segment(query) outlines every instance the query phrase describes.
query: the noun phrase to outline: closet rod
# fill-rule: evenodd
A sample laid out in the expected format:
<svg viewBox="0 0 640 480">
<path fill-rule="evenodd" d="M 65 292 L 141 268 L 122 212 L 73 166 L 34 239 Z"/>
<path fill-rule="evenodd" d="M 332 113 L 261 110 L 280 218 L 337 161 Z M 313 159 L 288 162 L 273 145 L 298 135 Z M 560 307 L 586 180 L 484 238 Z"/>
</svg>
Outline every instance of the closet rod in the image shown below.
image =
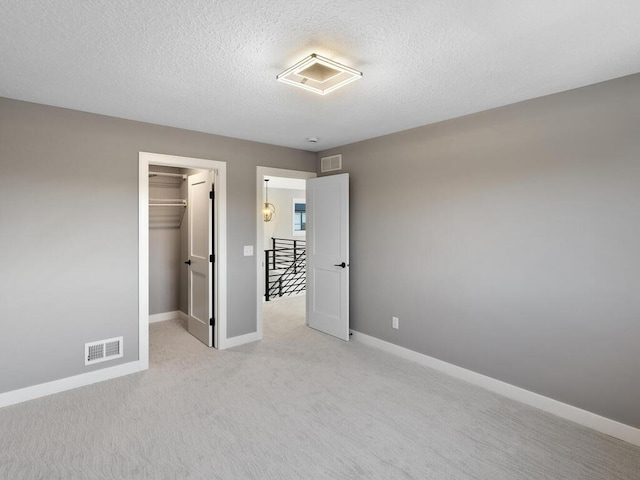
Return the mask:
<svg viewBox="0 0 640 480">
<path fill-rule="evenodd" d="M 149 206 L 174 206 L 187 207 L 187 201 L 182 199 L 149 199 Z"/>
<path fill-rule="evenodd" d="M 173 173 L 159 172 L 155 172 L 149 171 L 149 177 L 153 177 L 157 176 L 162 177 L 166 177 L 181 178 L 182 180 L 186 180 L 187 176 L 188 175 L 183 174 Z"/>
</svg>

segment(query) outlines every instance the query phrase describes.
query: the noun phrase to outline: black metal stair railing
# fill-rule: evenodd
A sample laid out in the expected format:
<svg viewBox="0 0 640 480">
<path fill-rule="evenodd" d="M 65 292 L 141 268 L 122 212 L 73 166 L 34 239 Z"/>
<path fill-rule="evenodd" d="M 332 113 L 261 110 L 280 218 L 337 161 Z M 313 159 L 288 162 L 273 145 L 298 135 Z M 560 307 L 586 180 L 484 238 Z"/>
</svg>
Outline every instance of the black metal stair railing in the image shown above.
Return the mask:
<svg viewBox="0 0 640 480">
<path fill-rule="evenodd" d="M 272 248 L 265 250 L 265 301 L 269 301 L 275 297 L 280 297 L 293 295 L 302 292 L 306 289 L 306 240 L 295 240 L 276 238 L 272 238 Z"/>
</svg>

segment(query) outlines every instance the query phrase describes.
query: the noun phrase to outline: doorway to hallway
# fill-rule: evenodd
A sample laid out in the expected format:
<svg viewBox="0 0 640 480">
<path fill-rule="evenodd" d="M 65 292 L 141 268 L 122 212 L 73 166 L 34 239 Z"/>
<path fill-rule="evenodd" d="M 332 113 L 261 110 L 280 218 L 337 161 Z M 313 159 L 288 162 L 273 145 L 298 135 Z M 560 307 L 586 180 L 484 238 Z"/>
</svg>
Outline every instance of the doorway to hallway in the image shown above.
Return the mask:
<svg viewBox="0 0 640 480">
<path fill-rule="evenodd" d="M 317 177 L 315 173 L 263 167 L 257 167 L 256 184 L 256 194 L 258 205 L 256 249 L 257 275 L 257 296 L 256 300 L 258 337 L 262 340 L 264 333 L 264 321 L 272 318 L 275 311 L 289 318 L 288 312 L 305 322 L 306 252 L 306 179 Z M 267 222 L 263 212 L 267 199 L 268 188 L 268 202 L 276 211 Z"/>
</svg>

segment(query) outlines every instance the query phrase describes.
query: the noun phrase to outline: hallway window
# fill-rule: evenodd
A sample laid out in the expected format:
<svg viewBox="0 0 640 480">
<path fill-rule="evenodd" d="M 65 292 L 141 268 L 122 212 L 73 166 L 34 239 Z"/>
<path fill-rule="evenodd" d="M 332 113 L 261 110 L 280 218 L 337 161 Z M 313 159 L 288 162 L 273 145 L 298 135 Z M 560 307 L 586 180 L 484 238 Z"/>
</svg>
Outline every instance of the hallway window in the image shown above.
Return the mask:
<svg viewBox="0 0 640 480">
<path fill-rule="evenodd" d="M 306 203 L 304 199 L 295 198 L 297 199 L 293 199 L 293 235 L 303 235 L 306 231 Z"/>
</svg>

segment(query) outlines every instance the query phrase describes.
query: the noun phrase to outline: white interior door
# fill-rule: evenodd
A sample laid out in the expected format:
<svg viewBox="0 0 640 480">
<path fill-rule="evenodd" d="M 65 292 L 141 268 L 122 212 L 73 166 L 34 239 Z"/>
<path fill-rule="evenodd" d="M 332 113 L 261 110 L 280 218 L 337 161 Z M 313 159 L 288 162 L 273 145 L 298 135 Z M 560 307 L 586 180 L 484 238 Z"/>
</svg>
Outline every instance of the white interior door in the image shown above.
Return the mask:
<svg viewBox="0 0 640 480">
<path fill-rule="evenodd" d="M 349 174 L 340 174 L 307 180 L 306 195 L 307 211 L 307 322 L 310 327 L 347 341 L 349 339 Z"/>
<path fill-rule="evenodd" d="M 212 286 L 213 272 L 212 254 L 213 204 L 210 194 L 213 188 L 213 172 L 205 172 L 188 176 L 188 251 L 189 257 L 186 262 L 189 268 L 188 279 L 188 331 L 209 347 L 213 347 L 213 290 Z"/>
</svg>

